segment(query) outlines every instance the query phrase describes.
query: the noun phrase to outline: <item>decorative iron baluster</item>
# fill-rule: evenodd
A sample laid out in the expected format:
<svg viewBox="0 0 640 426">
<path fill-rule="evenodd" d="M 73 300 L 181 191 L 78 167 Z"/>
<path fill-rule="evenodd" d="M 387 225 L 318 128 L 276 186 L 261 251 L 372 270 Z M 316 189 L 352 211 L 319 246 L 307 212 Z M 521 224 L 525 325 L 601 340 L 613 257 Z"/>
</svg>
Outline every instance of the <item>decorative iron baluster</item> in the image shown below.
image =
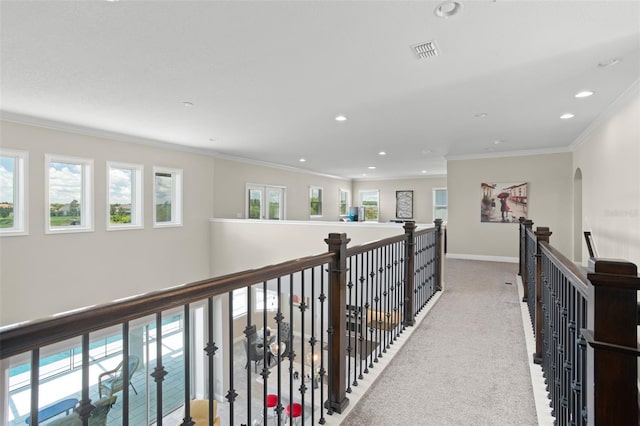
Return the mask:
<svg viewBox="0 0 640 426">
<path fill-rule="evenodd" d="M 219 348 L 215 345 L 214 338 L 214 320 L 213 297 L 209 297 L 207 300 L 207 317 L 208 315 L 207 325 L 208 341 L 204 349 L 206 353 L 208 362 L 208 385 L 209 407 L 209 418 L 214 419 L 214 407 L 213 403 L 215 392 L 215 390 L 214 356 Z M 250 314 L 250 310 L 248 310 L 248 317 Z"/>
<path fill-rule="evenodd" d="M 320 303 L 319 312 L 324 313 L 325 311 L 324 306 L 326 298 L 325 293 L 325 274 L 321 273 L 320 295 L 319 295 L 318 299 Z M 326 382 L 324 378 L 326 373 L 324 366 L 325 359 L 324 355 L 324 351 L 321 351 L 319 375 L 321 384 Z M 325 315 L 321 314 L 320 317 L 320 347 L 324 349 L 324 321 Z M 320 386 L 320 401 L 322 405 L 325 400 L 324 393 L 324 386 Z M 320 415 L 319 424 L 325 424 L 326 422 L 324 415 L 324 410 L 320 409 Z"/>
<path fill-rule="evenodd" d="M 168 373 L 164 368 L 162 364 L 162 313 L 158 312 L 156 315 L 156 366 L 153 373 L 151 375 L 154 379 L 156 383 L 156 420 L 157 426 L 162 426 L 163 417 L 162 390 L 162 385 L 165 377 Z"/>
<path fill-rule="evenodd" d="M 235 410 L 234 403 L 238 395 L 234 387 L 234 380 L 233 351 L 229 349 L 229 388 L 225 397 L 229 403 L 229 424 L 234 425 L 234 414 Z M 228 348 L 233 348 L 233 291 L 227 292 L 229 306 L 228 313 L 229 333 L 228 344 Z M 247 374 L 250 375 L 251 366 L 247 365 Z M 251 294 L 251 289 L 249 288 L 247 294 Z M 249 419 L 250 413 L 250 408 L 247 414 Z M 250 308 L 247 312 L 251 312 Z"/>
<path fill-rule="evenodd" d="M 39 397 L 39 374 L 40 352 L 40 348 L 32 349 L 31 355 L 30 378 L 31 391 L 30 410 L 30 426 L 35 426 L 39 424 L 39 417 L 38 419 L 39 411 L 38 403 Z"/>
<path fill-rule="evenodd" d="M 184 377 L 184 402 L 185 400 L 184 409 L 184 415 L 182 426 L 192 426 L 196 424 L 191 417 L 190 406 L 190 391 L 191 387 L 190 378 L 191 373 L 190 368 L 190 351 L 191 347 L 190 332 L 190 309 L 189 304 L 185 304 L 183 310 L 184 319 L 183 340 Z M 125 372 L 124 377 L 129 377 L 127 372 Z M 129 388 L 125 383 L 122 388 Z M 128 362 L 125 362 L 124 366 L 128 366 Z"/>
<path fill-rule="evenodd" d="M 357 381 L 355 377 L 355 356 L 356 348 L 352 346 L 352 330 L 354 326 L 353 319 L 355 315 L 353 308 L 353 302 L 352 297 L 354 289 L 353 278 L 354 271 L 352 266 L 353 258 L 352 256 L 347 259 L 348 265 L 348 272 L 347 293 L 348 297 L 347 316 L 347 346 L 346 350 L 347 354 L 347 386 L 346 393 L 352 393 L 351 384 L 351 378 L 352 364 L 354 367 L 354 385 L 357 385 Z"/>
<path fill-rule="evenodd" d="M 123 354 L 125 354 L 126 359 L 123 360 L 123 376 L 127 378 L 130 377 L 129 364 L 129 360 L 128 360 L 130 352 L 129 337 L 129 322 L 122 323 Z M 123 399 L 122 404 L 122 426 L 128 426 L 129 422 L 129 385 L 123 385 L 122 394 Z"/>
</svg>

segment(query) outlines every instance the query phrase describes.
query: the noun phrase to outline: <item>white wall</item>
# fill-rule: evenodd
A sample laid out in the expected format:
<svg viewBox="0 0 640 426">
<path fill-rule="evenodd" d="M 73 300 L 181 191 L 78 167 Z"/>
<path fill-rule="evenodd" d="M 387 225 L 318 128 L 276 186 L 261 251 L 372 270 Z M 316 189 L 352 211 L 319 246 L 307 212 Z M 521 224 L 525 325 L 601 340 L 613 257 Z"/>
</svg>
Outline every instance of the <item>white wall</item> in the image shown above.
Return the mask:
<svg viewBox="0 0 640 426">
<path fill-rule="evenodd" d="M 614 106 L 610 116 L 598 126 L 576 146 L 573 161 L 573 172 L 579 168 L 582 174 L 582 229 L 591 231 L 601 257 L 625 259 L 640 266 L 640 97 L 637 83 L 619 103 Z M 589 254 L 583 242 L 582 258 L 585 265 Z"/>
<path fill-rule="evenodd" d="M 2 121 L 0 131 L 3 148 L 29 151 L 29 236 L 0 237 L 0 324 L 4 325 L 26 320 L 39 318 L 67 310 L 110 301 L 123 297 L 156 290 L 209 277 L 210 242 L 209 221 L 213 211 L 213 195 L 212 188 L 214 161 L 211 157 L 117 141 Z M 52 235 L 45 235 L 44 153 L 58 154 L 94 159 L 94 194 L 95 232 Z M 144 164 L 144 230 L 106 231 L 106 161 Z M 184 226 L 155 230 L 152 226 L 152 166 L 163 166 L 184 169 Z"/>
<path fill-rule="evenodd" d="M 518 238 L 518 225 L 514 223 L 480 223 L 481 182 L 512 182 L 517 183 L 528 182 L 528 218 L 534 221 L 534 226 L 547 226 L 553 233 L 550 240 L 552 244 L 567 256 L 571 256 L 571 228 L 572 192 L 571 153 L 465 160 L 448 160 L 448 175 L 449 216 L 447 226 L 448 254 L 463 255 L 479 258 L 487 257 L 517 259 L 519 251 Z"/>
<path fill-rule="evenodd" d="M 339 221 L 339 189 L 351 190 L 351 181 L 347 179 L 341 179 L 315 174 L 301 172 L 274 167 L 264 166 L 242 162 L 217 158 L 214 179 L 215 206 L 214 217 L 219 218 L 245 218 L 245 192 L 246 184 L 260 184 L 286 187 L 286 198 L 285 203 L 287 220 L 306 220 Z M 319 218 L 309 219 L 309 190 L 310 186 L 318 186 L 323 188 L 323 216 Z"/>
<path fill-rule="evenodd" d="M 404 233 L 402 224 L 322 222 L 269 221 L 212 219 L 210 228 L 212 245 L 211 260 L 213 275 L 218 276 L 274 264 L 285 261 L 327 252 L 328 247 L 324 240 L 331 233 L 346 233 L 351 240 L 348 247 Z M 418 229 L 434 226 L 418 224 Z M 243 256 L 238 253 L 251 253 L 251 256 Z"/>
<path fill-rule="evenodd" d="M 357 180 L 353 182 L 353 191 L 352 195 L 353 205 L 359 205 L 359 191 L 368 190 L 379 190 L 380 202 L 380 222 L 386 222 L 392 219 L 396 218 L 396 191 L 405 190 L 413 190 L 413 221 L 424 223 L 433 223 L 433 188 L 447 188 L 447 177 L 423 177 L 425 178 L 407 179 L 379 180 Z"/>
</svg>

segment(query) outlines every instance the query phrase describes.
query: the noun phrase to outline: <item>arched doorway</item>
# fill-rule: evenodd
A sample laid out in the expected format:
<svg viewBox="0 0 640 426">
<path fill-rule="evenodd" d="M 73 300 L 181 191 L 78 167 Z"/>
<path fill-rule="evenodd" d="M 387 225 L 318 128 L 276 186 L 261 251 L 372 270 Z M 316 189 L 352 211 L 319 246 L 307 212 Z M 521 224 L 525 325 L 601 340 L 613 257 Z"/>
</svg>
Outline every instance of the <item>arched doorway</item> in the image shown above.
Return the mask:
<svg viewBox="0 0 640 426">
<path fill-rule="evenodd" d="M 574 226 L 573 233 L 573 257 L 574 262 L 582 263 L 582 238 L 583 234 L 582 229 L 582 173 L 580 168 L 577 168 L 574 175 L 573 188 L 573 222 Z"/>
</svg>

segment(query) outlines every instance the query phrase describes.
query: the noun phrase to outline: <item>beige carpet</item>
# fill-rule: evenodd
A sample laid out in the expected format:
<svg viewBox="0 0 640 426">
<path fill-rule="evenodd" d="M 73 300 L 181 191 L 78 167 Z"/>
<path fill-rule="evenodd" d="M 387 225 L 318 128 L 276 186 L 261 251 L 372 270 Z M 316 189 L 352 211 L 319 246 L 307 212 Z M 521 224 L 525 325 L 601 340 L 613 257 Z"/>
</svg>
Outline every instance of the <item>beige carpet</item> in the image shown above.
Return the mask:
<svg viewBox="0 0 640 426">
<path fill-rule="evenodd" d="M 468 425 L 537 425 L 537 421 L 520 310 L 518 292 L 515 286 L 516 264 L 447 259 L 445 270 L 445 293 L 366 394 L 347 416 L 341 425 L 419 425 L 423 426 Z"/>
</svg>

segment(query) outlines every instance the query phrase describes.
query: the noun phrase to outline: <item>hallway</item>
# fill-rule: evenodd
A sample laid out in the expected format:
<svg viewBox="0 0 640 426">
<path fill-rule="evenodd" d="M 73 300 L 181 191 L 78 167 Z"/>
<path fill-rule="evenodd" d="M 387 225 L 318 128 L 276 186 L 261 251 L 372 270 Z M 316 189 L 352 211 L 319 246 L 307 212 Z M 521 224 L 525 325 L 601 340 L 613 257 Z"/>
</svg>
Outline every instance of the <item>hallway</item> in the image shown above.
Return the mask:
<svg viewBox="0 0 640 426">
<path fill-rule="evenodd" d="M 516 283 L 517 264 L 447 259 L 445 263 L 445 290 L 441 297 L 373 385 L 343 421 L 342 425 L 372 425 L 395 424 L 435 425 L 538 425 L 534 396 L 522 323 L 521 304 Z"/>
</svg>

